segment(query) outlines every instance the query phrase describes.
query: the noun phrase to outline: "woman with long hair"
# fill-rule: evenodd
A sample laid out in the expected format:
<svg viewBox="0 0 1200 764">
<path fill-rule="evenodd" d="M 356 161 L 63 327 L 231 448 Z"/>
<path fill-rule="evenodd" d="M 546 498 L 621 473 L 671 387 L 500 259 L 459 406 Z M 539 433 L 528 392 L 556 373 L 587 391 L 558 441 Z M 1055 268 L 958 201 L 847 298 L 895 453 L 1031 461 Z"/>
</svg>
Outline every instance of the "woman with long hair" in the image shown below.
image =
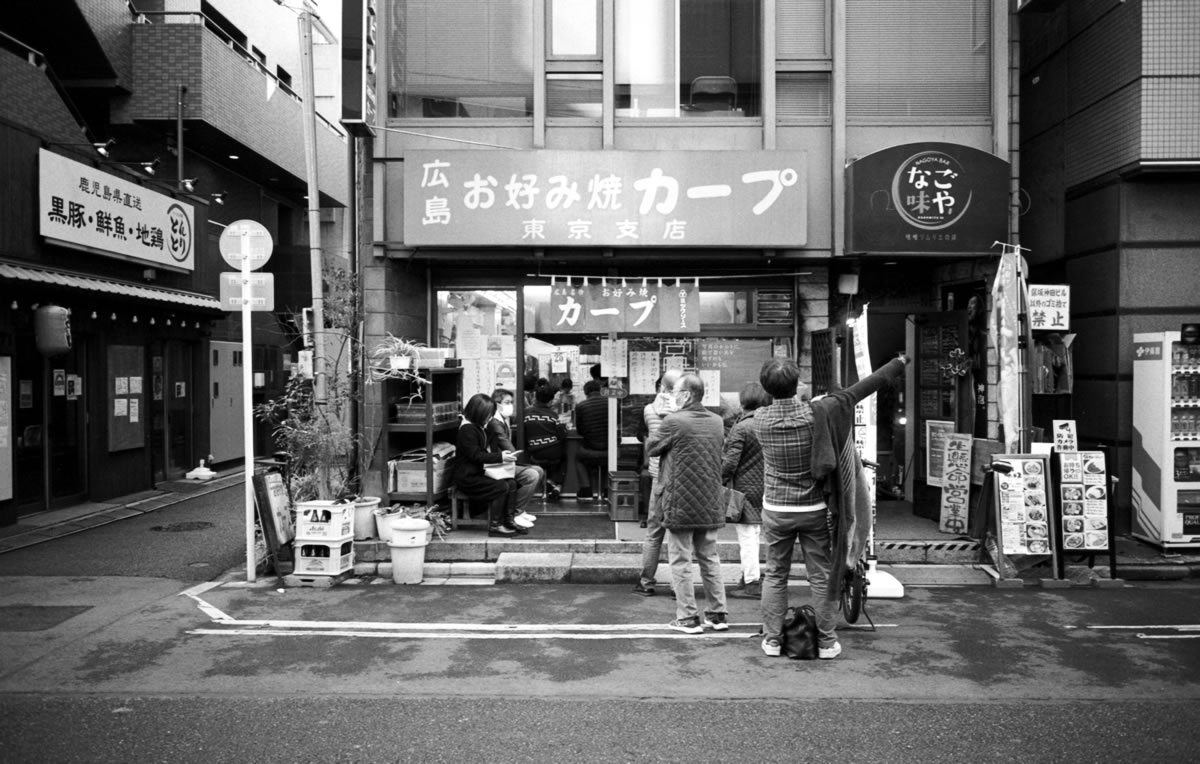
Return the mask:
<svg viewBox="0 0 1200 764">
<path fill-rule="evenodd" d="M 481 500 L 489 503 L 489 536 L 504 538 L 526 533 L 512 524 L 516 505 L 517 483 L 513 478 L 495 479 L 485 474 L 485 467 L 515 463 L 517 456 L 514 452 L 502 450 L 494 435 L 488 432 L 488 424 L 495 414 L 496 405 L 488 395 L 479 392 L 470 398 L 463 409 L 463 420 L 457 433 L 454 484 L 472 500 Z"/>
</svg>

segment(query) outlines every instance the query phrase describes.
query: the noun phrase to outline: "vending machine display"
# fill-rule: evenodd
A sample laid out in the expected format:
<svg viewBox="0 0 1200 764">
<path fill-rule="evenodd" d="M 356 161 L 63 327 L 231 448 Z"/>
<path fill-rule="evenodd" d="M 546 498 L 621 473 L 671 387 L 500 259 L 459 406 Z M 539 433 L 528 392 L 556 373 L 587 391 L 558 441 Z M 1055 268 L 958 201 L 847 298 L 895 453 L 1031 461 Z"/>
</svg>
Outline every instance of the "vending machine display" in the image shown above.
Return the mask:
<svg viewBox="0 0 1200 764">
<path fill-rule="evenodd" d="M 1132 459 L 1132 497 L 1134 508 L 1134 536 L 1164 548 L 1200 547 L 1200 379 L 1200 345 L 1181 343 L 1179 332 L 1135 333 L 1133 349 L 1133 415 L 1134 441 Z"/>
</svg>

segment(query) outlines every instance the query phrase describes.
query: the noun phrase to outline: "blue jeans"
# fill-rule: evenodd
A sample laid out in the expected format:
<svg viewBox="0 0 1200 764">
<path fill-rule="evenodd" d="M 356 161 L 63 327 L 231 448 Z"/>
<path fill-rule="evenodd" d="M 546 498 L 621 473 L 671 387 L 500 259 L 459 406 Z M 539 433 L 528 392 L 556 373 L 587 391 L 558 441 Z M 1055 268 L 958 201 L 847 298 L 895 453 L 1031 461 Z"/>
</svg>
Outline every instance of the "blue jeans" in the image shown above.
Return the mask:
<svg viewBox="0 0 1200 764">
<path fill-rule="evenodd" d="M 658 510 L 658 496 L 654 490 L 657 485 L 657 478 L 654 477 L 650 494 L 646 531 L 642 551 L 642 571 L 640 577 L 640 582 L 643 587 L 650 588 L 656 581 L 656 573 L 661 555 L 661 549 L 666 530 L 661 524 L 662 518 L 661 514 Z"/>
<path fill-rule="evenodd" d="M 677 618 L 681 620 L 698 616 L 691 566 L 694 556 L 698 563 L 706 600 L 705 613 L 727 613 L 725 593 L 717 544 L 718 529 L 675 531 L 668 529 L 666 533 L 673 586 L 676 597 Z"/>
<path fill-rule="evenodd" d="M 515 480 L 517 487 L 513 514 L 518 515 L 525 511 L 531 499 L 537 492 L 544 475 L 543 467 L 532 465 L 516 465 Z"/>
<path fill-rule="evenodd" d="M 764 638 L 781 640 L 783 618 L 788 605 L 787 585 L 795 542 L 799 540 L 803 552 L 819 634 L 818 647 L 830 647 L 837 641 L 835 626 L 836 603 L 827 597 L 831 568 L 831 539 L 824 510 L 799 513 L 776 512 L 764 509 L 762 513 L 762 527 L 766 550 L 766 567 L 762 582 L 761 604 Z"/>
</svg>

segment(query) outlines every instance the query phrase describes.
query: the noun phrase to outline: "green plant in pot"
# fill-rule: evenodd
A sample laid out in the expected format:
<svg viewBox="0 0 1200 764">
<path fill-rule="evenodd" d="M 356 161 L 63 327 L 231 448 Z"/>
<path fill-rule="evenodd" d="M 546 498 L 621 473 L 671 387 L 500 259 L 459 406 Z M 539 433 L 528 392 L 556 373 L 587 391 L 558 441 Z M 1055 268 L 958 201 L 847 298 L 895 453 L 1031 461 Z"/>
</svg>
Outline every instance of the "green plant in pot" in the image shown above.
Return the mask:
<svg viewBox="0 0 1200 764">
<path fill-rule="evenodd" d="M 386 379 L 404 379 L 425 381 L 417 374 L 420 347 L 424 347 L 423 343 L 396 337 L 389 333 L 372 348 L 368 356 L 368 382 L 374 382 Z"/>
</svg>

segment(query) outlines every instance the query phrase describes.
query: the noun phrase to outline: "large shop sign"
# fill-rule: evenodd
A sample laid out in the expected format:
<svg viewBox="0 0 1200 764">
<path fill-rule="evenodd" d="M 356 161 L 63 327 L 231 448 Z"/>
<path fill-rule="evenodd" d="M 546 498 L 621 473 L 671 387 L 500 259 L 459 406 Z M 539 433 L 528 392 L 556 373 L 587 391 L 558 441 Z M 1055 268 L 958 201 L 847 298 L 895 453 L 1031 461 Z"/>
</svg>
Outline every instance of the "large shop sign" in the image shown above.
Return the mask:
<svg viewBox="0 0 1200 764">
<path fill-rule="evenodd" d="M 743 247 L 800 247 L 806 243 L 806 153 L 793 151 L 450 151 L 409 151 L 404 160 L 404 243 L 409 246 L 652 247 L 734 246 Z"/>
<path fill-rule="evenodd" d="M 55 243 L 118 258 L 143 262 L 165 269 L 186 272 L 194 271 L 194 208 L 169 196 L 149 190 L 129 179 L 121 178 L 43 149 L 39 151 L 40 234 Z"/>
<path fill-rule="evenodd" d="M 994 254 L 994 242 L 1007 240 L 1009 163 L 986 152 L 966 146 L 942 143 L 920 143 L 891 147 L 857 159 L 847 167 L 847 253 Z"/>
<path fill-rule="evenodd" d="M 688 281 L 667 279 L 651 281 L 641 280 L 604 279 L 599 282 L 553 281 L 551 287 L 551 332 L 602 334 L 610 332 L 699 333 L 699 287 L 695 280 Z"/>
</svg>

